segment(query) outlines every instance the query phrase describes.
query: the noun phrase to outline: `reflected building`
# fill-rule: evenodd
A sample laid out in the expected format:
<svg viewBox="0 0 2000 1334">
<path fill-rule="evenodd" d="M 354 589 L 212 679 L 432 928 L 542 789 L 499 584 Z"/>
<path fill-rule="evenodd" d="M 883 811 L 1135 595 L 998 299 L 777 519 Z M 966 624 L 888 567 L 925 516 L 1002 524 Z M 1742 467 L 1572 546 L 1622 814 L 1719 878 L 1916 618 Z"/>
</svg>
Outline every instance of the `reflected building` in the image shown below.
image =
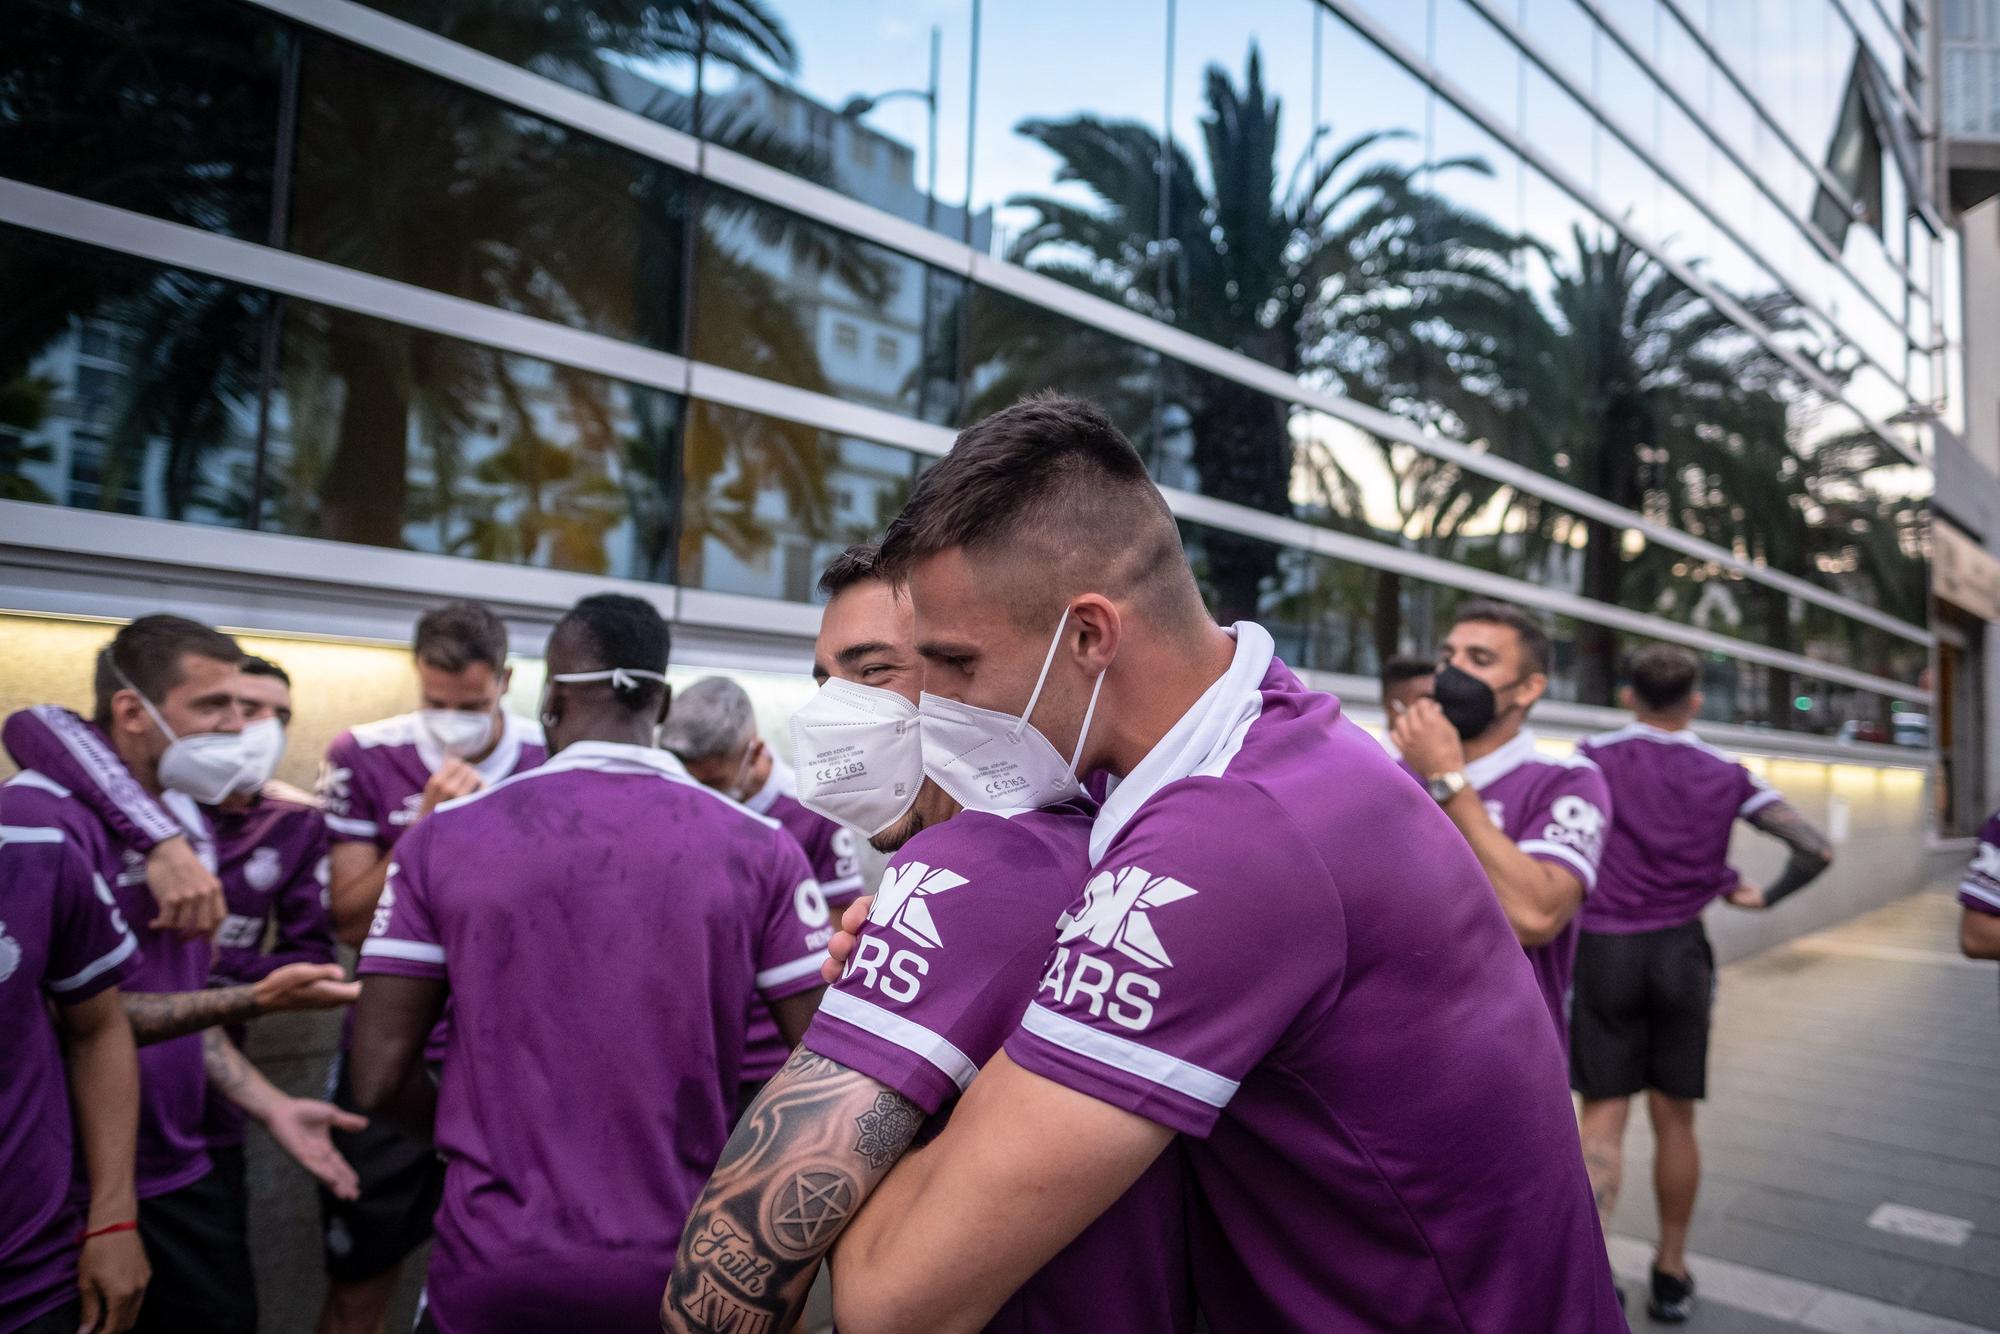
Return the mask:
<svg viewBox="0 0 2000 1334">
<path fill-rule="evenodd" d="M 30 300 L 0 335 L 0 488 L 14 529 L 7 605 L 48 612 L 115 606 L 122 559 L 227 621 L 310 632 L 332 576 L 376 581 L 338 596 L 353 633 L 398 633 L 409 603 L 446 592 L 497 599 L 524 628 L 610 578 L 650 592 L 675 616 L 692 661 L 796 666 L 813 623 L 812 578 L 831 551 L 880 529 L 956 428 L 1026 393 L 1056 387 L 1099 399 L 1147 454 L 1218 618 L 1265 620 L 1295 665 L 1353 697 L 1387 654 L 1428 650 L 1461 599 L 1504 595 L 1544 614 L 1559 643 L 1552 718 L 1581 729 L 1607 720 L 1631 649 L 1665 639 L 1703 654 L 1711 722 L 1739 746 L 1937 772 L 1937 821 L 1952 831 L 1988 799 L 1984 624 L 1938 608 L 1928 565 L 1938 508 L 1978 545 L 1995 536 L 1967 511 L 1996 471 L 1946 472 L 2000 447 L 1992 366 L 1963 315 L 1979 278 L 1956 138 L 1978 137 L 1995 41 L 1992 0 L 1284 0 L 830 6 L 795 0 L 690 0 L 647 12 L 555 6 L 515 23 L 439 0 L 192 0 L 167 12 L 86 0 L 15 0 L 0 145 L 0 268 Z M 49 571 L 90 552 L 93 585 L 68 608 Z M 280 578 L 274 596 L 232 567 Z"/>
</svg>

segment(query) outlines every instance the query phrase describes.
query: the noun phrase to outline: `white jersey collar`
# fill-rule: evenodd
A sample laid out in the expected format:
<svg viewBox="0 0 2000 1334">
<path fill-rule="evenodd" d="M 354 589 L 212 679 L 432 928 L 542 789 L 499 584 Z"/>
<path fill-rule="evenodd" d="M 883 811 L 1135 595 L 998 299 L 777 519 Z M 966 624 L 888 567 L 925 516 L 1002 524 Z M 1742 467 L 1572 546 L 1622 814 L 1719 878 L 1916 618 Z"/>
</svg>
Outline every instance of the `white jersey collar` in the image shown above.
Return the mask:
<svg viewBox="0 0 2000 1334">
<path fill-rule="evenodd" d="M 1483 789 L 1508 775 L 1523 764 L 1539 758 L 1536 739 L 1532 730 L 1524 726 L 1511 740 L 1496 750 L 1465 765 L 1464 772 L 1469 783 L 1476 789 Z"/>
<path fill-rule="evenodd" d="M 543 735 L 539 724 L 504 711 L 501 715 L 501 735 L 493 750 L 473 767 L 487 784 L 493 784 L 510 775 L 518 767 L 524 743 L 542 744 Z M 443 765 L 446 756 L 423 725 L 419 714 L 412 713 L 407 716 L 420 761 L 433 773 Z"/>
<path fill-rule="evenodd" d="M 1242 621 L 1227 630 L 1237 642 L 1232 662 L 1129 774 L 1114 784 L 1093 825 L 1089 847 L 1093 864 L 1101 859 L 1117 834 L 1161 788 L 1191 775 L 1219 775 L 1236 753 L 1249 727 L 1262 712 L 1261 684 L 1273 661 L 1275 648 L 1270 632 L 1254 622 Z"/>
<path fill-rule="evenodd" d="M 648 772 L 692 782 L 683 764 L 670 752 L 654 746 L 586 740 L 573 743 L 546 761 L 542 768 L 548 770 L 586 769 L 617 772 Z"/>
<path fill-rule="evenodd" d="M 794 776 L 789 766 L 773 756 L 769 776 L 761 788 L 743 803 L 752 811 L 767 816 L 779 797 L 794 795 L 796 785 Z"/>
</svg>

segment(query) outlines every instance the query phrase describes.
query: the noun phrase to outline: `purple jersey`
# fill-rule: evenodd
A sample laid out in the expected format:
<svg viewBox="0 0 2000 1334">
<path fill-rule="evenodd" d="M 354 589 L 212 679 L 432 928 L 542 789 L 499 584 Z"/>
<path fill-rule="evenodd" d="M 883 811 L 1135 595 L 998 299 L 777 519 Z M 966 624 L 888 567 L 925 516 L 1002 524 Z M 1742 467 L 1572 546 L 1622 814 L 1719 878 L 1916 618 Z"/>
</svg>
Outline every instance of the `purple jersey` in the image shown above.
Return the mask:
<svg viewBox="0 0 2000 1334">
<path fill-rule="evenodd" d="M 686 1219 L 731 1130 L 749 998 L 782 998 L 818 987 L 828 915 L 800 848 L 777 826 L 696 783 L 666 751 L 589 741 L 571 746 L 543 767 L 442 807 L 398 845 L 358 971 L 446 981 L 455 1022 L 438 1098 L 436 1142 L 448 1165 L 427 1286 L 432 1314 L 443 1334 L 488 1331 L 656 1330 L 659 1299 Z"/>
<path fill-rule="evenodd" d="M 1089 870 L 1089 837 L 1096 806 L 1083 800 L 1007 816 L 968 811 L 918 833 L 889 862 L 852 962 L 839 982 L 828 990 L 804 1042 L 813 1051 L 888 1086 L 933 1116 L 933 1124 L 1012 1033 L 1041 980 L 1058 918 Z M 1025 1284 L 997 1313 L 988 1331 L 1143 1330 L 1167 1334 L 1192 1328 L 1179 1153 L 1165 1153 L 1125 1195 Z"/>
<path fill-rule="evenodd" d="M 36 803 L 11 784 L 0 786 L 0 1033 L 0 1178 L 0 1329 L 15 1329 L 75 1298 L 77 1238 L 83 1228 L 87 1203 L 61 1047 L 47 1005 L 80 1003 L 117 984 L 132 966 L 137 947 L 89 853 L 59 826 L 18 821 L 37 818 Z"/>
<path fill-rule="evenodd" d="M 1577 749 L 1601 769 L 1613 799 L 1613 817 L 1600 866 L 1598 886 L 1582 908 L 1582 930 L 1594 933 L 1629 934 L 1673 928 L 1695 920 L 1712 900 L 1736 888 L 1742 878 L 1727 862 L 1734 822 L 1783 799 L 1780 794 L 1738 762 L 1684 729 L 1668 731 L 1637 721 L 1618 730 L 1584 740 Z"/>
<path fill-rule="evenodd" d="M 357 726 L 337 736 L 329 747 L 319 778 L 319 794 L 333 842 L 366 842 L 386 852 L 417 819 L 426 783 L 447 758 L 422 726 L 419 714 L 409 713 Z M 473 766 L 488 785 L 545 763 L 547 756 L 539 724 L 503 713 L 501 738 L 490 754 Z"/>
<path fill-rule="evenodd" d="M 137 940 L 138 955 L 122 986 L 130 993 L 196 992 L 206 986 L 213 947 L 209 939 L 187 940 L 149 928 L 156 910 L 145 880 L 143 853 L 112 841 L 99 818 L 68 789 L 34 770 L 24 770 L 0 788 L 4 823 L 58 829 L 90 858 L 96 874 L 110 886 L 115 905 Z M 203 1126 L 208 1087 L 199 1033 L 140 1047 L 141 1100 L 135 1179 L 137 1195 L 142 1200 L 169 1193 L 202 1178 L 210 1169 Z M 190 799 L 170 791 L 161 802 L 180 824 L 203 860 L 213 868 L 213 849 L 204 815 Z"/>
<path fill-rule="evenodd" d="M 1201 1308 L 1218 1333 L 1282 1329 L 1622 1331 L 1624 1326 L 1583 1164 L 1561 1053 L 1532 973 L 1477 860 L 1444 813 L 1327 694 L 1307 690 L 1274 655 L 1268 632 L 1241 622 L 1233 664 L 1109 795 L 1092 831 L 1090 880 L 1065 914 L 1042 986 L 1005 1049 L 1024 1068 L 1183 1133 L 1193 1180 L 1191 1250 Z"/>
<path fill-rule="evenodd" d="M 801 846 L 829 907 L 831 920 L 863 890 L 856 838 L 851 831 L 803 806 L 795 797 L 795 780 L 788 766 L 774 760 L 770 775 L 762 789 L 743 803 L 755 812 L 777 821 Z M 748 1084 L 767 1080 L 779 1070 L 790 1052 L 763 1001 L 754 1000 L 749 1015 L 742 1079 Z"/>
<path fill-rule="evenodd" d="M 1958 901 L 1966 908 L 1992 915 L 2000 915 L 2000 813 L 1989 817 L 1980 830 L 1978 848 L 1959 886 Z"/>
<path fill-rule="evenodd" d="M 1580 878 L 1586 898 L 1593 891 L 1612 806 L 1604 777 L 1586 757 L 1553 757 L 1538 751 L 1533 734 L 1525 729 L 1503 747 L 1464 766 L 1467 778 L 1478 792 L 1493 823 L 1528 856 L 1561 867 Z M 1573 972 L 1580 931 L 1581 907 L 1552 941 L 1525 950 L 1563 1046 L 1568 1046 L 1567 996 Z"/>
</svg>

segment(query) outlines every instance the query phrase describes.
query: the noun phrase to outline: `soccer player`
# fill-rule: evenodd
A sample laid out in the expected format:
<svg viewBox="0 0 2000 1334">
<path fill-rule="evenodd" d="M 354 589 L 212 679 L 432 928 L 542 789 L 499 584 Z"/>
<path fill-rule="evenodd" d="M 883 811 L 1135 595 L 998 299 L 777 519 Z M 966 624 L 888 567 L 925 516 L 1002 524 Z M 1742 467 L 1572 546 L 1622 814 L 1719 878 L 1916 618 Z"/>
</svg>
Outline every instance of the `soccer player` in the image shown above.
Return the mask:
<svg viewBox="0 0 2000 1334">
<path fill-rule="evenodd" d="M 132 1328 L 150 1272 L 137 1231 L 133 1170 L 139 1103 L 139 1068 L 117 985 L 135 966 L 136 943 L 85 853 L 58 828 L 0 825 L 0 1032 L 0 1205 L 0 1330 L 10 1334 L 74 1334 L 85 1327 L 112 1334 Z M 88 1196 L 76 1192 L 72 1170 L 79 1142 Z M 0 787 L 0 811 L 12 803 Z"/>
<path fill-rule="evenodd" d="M 1587 758 L 1543 755 L 1526 721 L 1547 687 L 1553 645 L 1536 619 L 1514 606 L 1479 600 L 1461 607 L 1441 648 L 1432 697 L 1415 700 L 1395 721 L 1390 735 L 1404 761 L 1471 845 L 1534 971 L 1560 1042 L 1568 1047 L 1568 995 L 1578 939 L 1577 911 L 1594 884 L 1611 807 L 1604 778 Z"/>
<path fill-rule="evenodd" d="M 0 787 L 0 823 L 59 831 L 87 857 L 137 938 L 139 962 L 125 982 L 121 1002 L 140 1050 L 141 1106 L 136 1158 L 137 1223 L 154 1271 L 137 1330 L 253 1331 L 257 1320 L 254 1285 L 240 1209 L 204 1148 L 204 1125 L 209 1098 L 224 1096 L 262 1123 L 277 1143 L 330 1188 L 351 1192 L 353 1177 L 328 1140 L 331 1126 L 363 1124 L 326 1104 L 285 1096 L 244 1060 L 220 1027 L 278 1010 L 331 1008 L 353 1000 L 335 965 L 287 964 L 254 984 L 209 988 L 212 943 L 138 925 L 138 914 L 149 908 L 141 852 L 120 842 L 90 807 L 57 781 L 30 768 Z M 198 802 L 219 803 L 262 763 L 261 754 L 244 743 L 237 680 L 241 652 L 231 638 L 179 616 L 142 617 L 121 629 L 97 659 L 94 723 L 98 741 L 143 789 L 181 823 L 197 849 L 210 856 L 211 836 Z"/>
<path fill-rule="evenodd" d="M 392 850 L 402 836 L 441 804 L 542 764 L 547 757 L 538 723 L 506 713 L 502 702 L 510 680 L 506 625 L 487 607 L 462 600 L 427 612 L 418 620 L 412 648 L 421 706 L 413 712 L 355 727 L 337 737 L 329 747 L 318 785 L 332 841 L 329 896 L 336 934 L 359 946 L 377 909 Z M 317 1334 L 379 1334 L 406 1257 L 428 1238 L 443 1182 L 443 1166 L 430 1146 L 379 1122 L 357 1136 L 341 1135 L 336 1141 L 361 1178 L 359 1198 L 349 1201 L 321 1192 L 324 1260 L 329 1286 Z M 336 1105 L 352 1108 L 343 1051 L 330 1079 Z M 445 1039 L 442 1027 L 430 1046 L 433 1059 L 441 1058 Z"/>
<path fill-rule="evenodd" d="M 1201 1309 L 1214 1330 L 1374 1328 L 1571 1331 L 1623 1329 L 1578 1148 L 1559 1050 L 1536 985 L 1476 858 L 1432 800 L 1326 695 L 1304 689 L 1253 622 L 1219 629 L 1205 610 L 1173 518 L 1135 450 L 1098 408 L 1079 399 L 1042 395 L 975 423 L 925 475 L 883 541 L 883 574 L 908 586 L 925 673 L 925 772 L 949 790 L 1035 788 L 1066 767 L 1118 776 L 1091 830 L 1091 870 L 1062 919 L 1036 1001 L 958 1102 L 944 1131 L 880 1186 L 833 1257 L 837 1322 L 853 1332 L 976 1330 L 1014 1289 L 1118 1197 L 1180 1134 L 1192 1177 L 1191 1257 Z"/>
<path fill-rule="evenodd" d="M 674 698 L 658 742 L 680 760 L 691 776 L 761 815 L 774 819 L 802 846 L 831 913 L 837 913 L 862 892 L 862 880 L 853 832 L 803 806 L 796 798 L 797 784 L 790 767 L 780 762 L 758 734 L 751 701 L 740 685 L 724 677 L 710 677 L 696 682 Z M 760 1087 L 782 1066 L 789 1053 L 764 1002 L 755 1000 L 751 1010 L 738 1110 L 747 1107 Z"/>
<path fill-rule="evenodd" d="M 228 913 L 217 933 L 209 980 L 213 987 L 255 983 L 288 963 L 333 964 L 337 959 L 325 902 L 328 839 L 322 813 L 309 796 L 273 779 L 293 712 L 289 678 L 282 668 L 258 656 L 243 658 L 235 685 L 247 739 L 255 738 L 255 760 L 232 792 L 203 808 L 214 836 L 216 865 Z M 182 826 L 135 782 L 96 730 L 69 710 L 40 705 L 11 715 L 0 735 L 15 762 L 72 790 L 126 846 L 149 854 L 160 844 L 155 832 L 169 825 L 179 836 Z M 226 1098 L 209 1098 L 204 1140 L 215 1171 L 228 1190 L 242 1231 L 248 1228 L 243 1112 Z M 241 1049 L 248 1031 L 242 1023 L 224 1026 L 230 1041 Z"/>
<path fill-rule="evenodd" d="M 1959 900 L 1963 908 L 1961 923 L 1961 948 L 1966 957 L 1978 959 L 2000 959 L 2000 812 L 1988 818 L 1980 832 L 1978 849 L 1959 886 Z"/>
<path fill-rule="evenodd" d="M 1703 743 L 1690 728 L 1702 705 L 1699 659 L 1679 646 L 1654 644 L 1633 654 L 1624 700 L 1636 715 L 1630 726 L 1586 740 L 1578 749 L 1601 769 L 1612 796 L 1613 814 L 1596 888 L 1583 907 L 1574 981 L 1571 1057 L 1572 1083 L 1582 1099 L 1581 1134 L 1598 1207 L 1607 1230 L 1622 1181 L 1622 1146 L 1631 1097 L 1645 1090 L 1655 1138 L 1654 1182 L 1659 1214 L 1659 1242 L 1651 1274 L 1648 1311 L 1657 1322 L 1684 1322 L 1692 1312 L 1695 1291 L 1684 1251 L 1701 1169 L 1694 1129 L 1695 1104 L 1703 1097 L 1715 969 L 1700 913 L 1719 896 L 1741 909 L 1767 909 L 1817 878 L 1832 861 L 1831 845 L 1777 792 L 1733 759 Z M 1768 888 L 1747 883 L 1727 862 L 1732 829 L 1739 818 L 1787 845 L 1787 867 Z"/>
<path fill-rule="evenodd" d="M 688 1223 L 660 1317 L 668 1331 L 781 1327 L 791 1318 L 833 1236 L 925 1123 L 934 1131 L 980 1064 L 992 1058 L 1041 983 L 1060 915 L 1087 869 L 1093 805 L 1070 781 L 1044 800 L 998 814 L 961 808 L 934 783 L 923 785 L 924 828 L 876 844 L 893 853 L 852 966 L 828 989 L 802 1047 L 744 1117 Z M 841 786 L 835 799 L 866 833 L 897 814 L 896 785 L 920 782 L 921 754 L 915 730 L 874 726 L 875 720 L 914 720 L 921 684 L 908 600 L 875 571 L 876 548 L 860 545 L 837 557 L 819 581 L 827 603 L 814 655 L 823 693 L 797 714 L 795 754 L 808 773 L 866 770 L 872 781 Z M 1099 1219 L 1030 1278 L 985 1326 L 1003 1332 L 1144 1330 L 1170 1334 L 1192 1328 L 1179 1157 L 1165 1154 Z M 1141 989 L 1101 998 L 1128 1016 L 1148 1002 Z"/>
<path fill-rule="evenodd" d="M 788 1039 L 798 1038 L 818 998 L 828 918 L 801 849 L 781 828 L 697 783 L 652 738 L 667 701 L 668 626 L 646 601 L 603 594 L 582 600 L 551 633 L 542 718 L 555 753 L 548 764 L 441 807 L 399 843 L 382 903 L 363 948 L 351 1081 L 364 1107 L 394 1113 L 419 1130 L 431 1123 L 448 1168 L 426 1288 L 425 1327 L 450 1334 L 656 1331 L 658 1295 L 689 1208 L 729 1132 L 750 996 L 762 993 Z M 425 1070 L 424 1045 L 449 996 L 455 1017 L 440 1086 Z"/>
</svg>

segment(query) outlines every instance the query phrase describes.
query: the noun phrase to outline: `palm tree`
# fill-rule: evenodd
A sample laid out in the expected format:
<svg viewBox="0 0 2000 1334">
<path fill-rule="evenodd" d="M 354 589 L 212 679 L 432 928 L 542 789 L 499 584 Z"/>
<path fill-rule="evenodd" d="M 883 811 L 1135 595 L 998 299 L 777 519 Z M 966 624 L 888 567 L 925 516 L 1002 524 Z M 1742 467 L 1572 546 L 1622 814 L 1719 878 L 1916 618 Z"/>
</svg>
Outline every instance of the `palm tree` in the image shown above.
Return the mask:
<svg viewBox="0 0 2000 1334">
<path fill-rule="evenodd" d="M 1263 85 L 1261 57 L 1252 43 L 1240 88 L 1220 65 L 1206 70 L 1200 165 L 1185 147 L 1141 123 L 1086 116 L 1024 122 L 1018 129 L 1059 158 L 1058 180 L 1083 185 L 1091 199 L 1083 206 L 1045 194 L 1011 199 L 1036 215 L 1009 251 L 1016 261 L 1294 375 L 1329 384 L 1373 403 L 1408 402 L 1437 389 L 1435 331 L 1479 307 L 1505 307 L 1513 237 L 1426 189 L 1422 170 L 1370 158 L 1406 130 L 1365 133 L 1326 153 L 1322 131 L 1288 172 L 1277 161 L 1282 102 Z M 1084 355 L 1092 389 L 1110 388 L 1132 414 L 1157 373 L 1161 401 L 1184 415 L 1203 493 L 1269 513 L 1291 514 L 1296 457 L 1286 404 L 1222 377 L 1093 341 Z M 1279 573 L 1277 545 L 1218 531 L 1202 533 L 1200 557 L 1217 615 L 1222 620 L 1257 616 L 1265 583 Z M 982 385 L 987 398 L 1058 379 L 1076 385 L 1075 364 L 1058 361 L 1065 343 L 1056 330 L 1027 328 L 1016 340 L 974 322 L 975 331 L 1000 338 L 1013 372 Z M 1330 510 L 1321 520 L 1366 530 L 1358 507 Z M 1432 172 L 1485 169 L 1472 160 L 1435 163 Z M 1325 496 L 1352 496 L 1352 487 L 1333 477 L 1321 489 Z"/>
</svg>

